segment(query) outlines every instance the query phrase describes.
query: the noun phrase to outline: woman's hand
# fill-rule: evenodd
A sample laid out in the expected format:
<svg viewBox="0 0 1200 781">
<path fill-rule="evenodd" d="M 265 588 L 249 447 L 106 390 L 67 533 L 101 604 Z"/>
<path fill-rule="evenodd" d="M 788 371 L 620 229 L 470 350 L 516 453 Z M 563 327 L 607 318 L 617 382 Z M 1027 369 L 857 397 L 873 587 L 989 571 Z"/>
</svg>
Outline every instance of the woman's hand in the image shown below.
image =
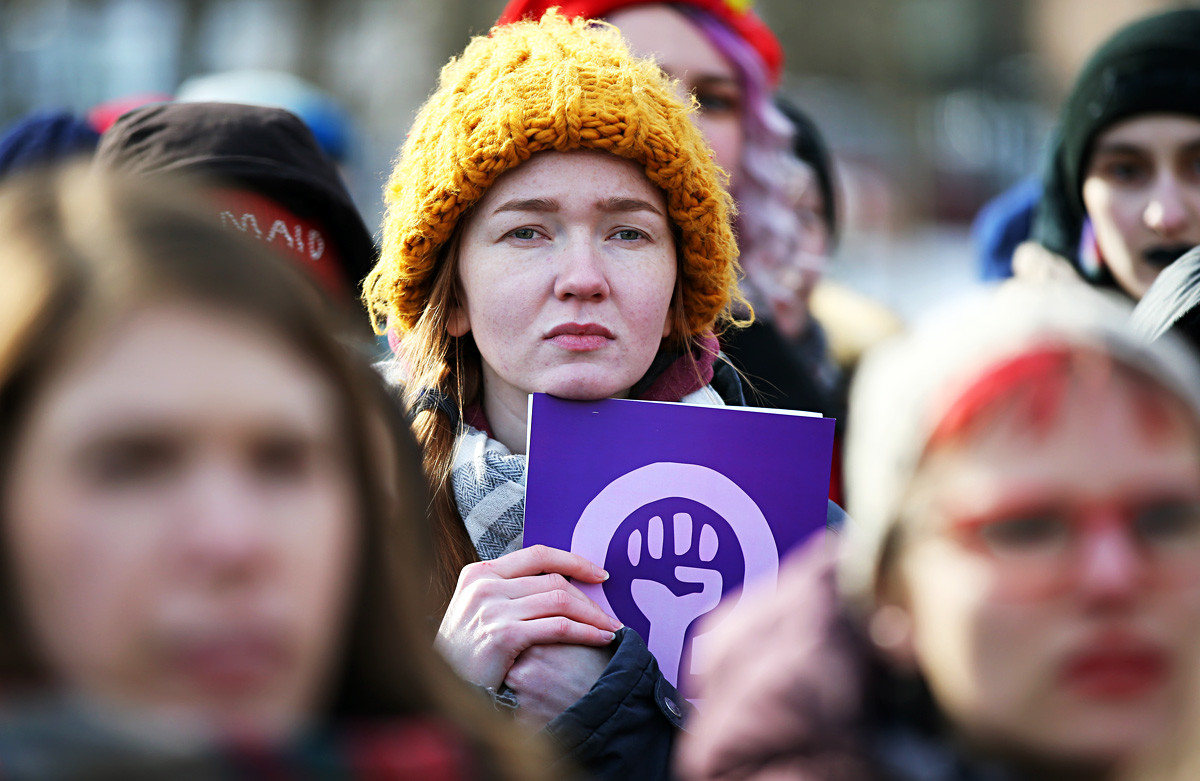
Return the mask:
<svg viewBox="0 0 1200 781">
<path fill-rule="evenodd" d="M 600 677 L 612 657 L 613 649 L 561 644 L 557 645 L 536 645 L 524 651 L 509 670 L 504 682 L 515 692 L 518 702 L 516 719 L 532 729 L 540 729 L 585 695 Z"/>
<path fill-rule="evenodd" d="M 590 583 L 601 583 L 608 577 L 604 570 L 576 554 L 539 545 L 507 554 L 493 561 L 472 563 L 463 569 L 454 594 L 440 626 L 435 645 L 460 676 L 476 685 L 499 688 L 519 656 L 532 646 L 562 644 L 602 647 L 608 645 L 621 625 L 566 579 L 571 578 Z"/>
</svg>

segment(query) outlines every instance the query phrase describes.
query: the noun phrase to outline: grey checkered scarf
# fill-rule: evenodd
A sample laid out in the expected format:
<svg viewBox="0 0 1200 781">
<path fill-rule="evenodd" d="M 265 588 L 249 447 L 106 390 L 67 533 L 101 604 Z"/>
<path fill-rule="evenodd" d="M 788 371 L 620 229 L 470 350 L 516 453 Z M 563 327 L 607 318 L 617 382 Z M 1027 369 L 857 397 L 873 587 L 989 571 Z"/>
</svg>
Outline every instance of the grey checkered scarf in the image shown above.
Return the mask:
<svg viewBox="0 0 1200 781">
<path fill-rule="evenodd" d="M 451 480 L 460 516 L 481 560 L 491 560 L 523 547 L 523 535 L 527 462 L 525 455 L 511 453 L 507 447 L 476 428 L 464 425 L 464 431 L 457 437 Z M 704 386 L 681 399 L 682 403 L 721 406 L 725 403 L 711 386 Z"/>
<path fill-rule="evenodd" d="M 481 560 L 490 560 L 522 548 L 527 456 L 512 453 L 504 445 L 480 430 L 467 426 L 457 439 L 451 480 L 460 515 Z"/>
</svg>

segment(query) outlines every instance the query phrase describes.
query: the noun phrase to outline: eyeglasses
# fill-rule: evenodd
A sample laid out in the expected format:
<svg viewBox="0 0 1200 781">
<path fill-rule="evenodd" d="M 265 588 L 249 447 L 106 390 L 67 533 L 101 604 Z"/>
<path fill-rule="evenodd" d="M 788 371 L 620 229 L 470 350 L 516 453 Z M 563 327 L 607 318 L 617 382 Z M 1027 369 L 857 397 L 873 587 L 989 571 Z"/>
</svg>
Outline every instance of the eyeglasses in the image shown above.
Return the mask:
<svg viewBox="0 0 1200 781">
<path fill-rule="evenodd" d="M 1132 548 L 1139 567 L 1137 576 L 1149 587 L 1168 589 L 1200 583 L 1200 499 L 1157 498 L 1125 503 L 1043 505 L 1005 510 L 996 514 L 954 520 L 946 527 L 948 535 L 962 546 L 989 559 L 1004 584 L 1004 593 L 1020 599 L 1039 599 L 1062 593 L 1078 583 L 1086 552 L 1098 536 L 1119 534 L 1124 544 Z"/>
</svg>

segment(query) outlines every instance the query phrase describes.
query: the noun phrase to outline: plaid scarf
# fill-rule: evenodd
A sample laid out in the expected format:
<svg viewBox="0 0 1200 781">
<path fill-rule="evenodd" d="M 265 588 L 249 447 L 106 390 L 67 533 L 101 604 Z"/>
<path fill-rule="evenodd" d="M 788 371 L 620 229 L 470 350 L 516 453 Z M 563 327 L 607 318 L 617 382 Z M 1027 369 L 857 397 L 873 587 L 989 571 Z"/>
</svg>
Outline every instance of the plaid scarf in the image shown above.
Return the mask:
<svg viewBox="0 0 1200 781">
<path fill-rule="evenodd" d="M 504 445 L 477 428 L 465 424 L 456 444 L 451 480 L 460 515 L 481 560 L 490 560 L 522 548 L 523 534 L 526 469 L 527 461 L 524 455 L 511 453 Z"/>
<path fill-rule="evenodd" d="M 491 560 L 520 549 L 523 545 L 523 532 L 527 459 L 525 455 L 511 453 L 507 447 L 481 430 L 464 423 L 462 432 L 457 439 L 451 481 L 460 515 L 481 560 Z M 707 384 L 678 400 L 683 403 L 723 406 L 722 398 Z"/>
</svg>

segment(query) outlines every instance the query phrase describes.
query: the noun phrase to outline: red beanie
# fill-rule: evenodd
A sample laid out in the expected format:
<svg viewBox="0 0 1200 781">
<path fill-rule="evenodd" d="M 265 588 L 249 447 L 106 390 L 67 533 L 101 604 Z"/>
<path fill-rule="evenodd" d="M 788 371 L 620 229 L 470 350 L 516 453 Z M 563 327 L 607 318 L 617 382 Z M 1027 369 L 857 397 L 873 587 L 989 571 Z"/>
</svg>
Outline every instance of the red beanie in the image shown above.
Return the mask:
<svg viewBox="0 0 1200 781">
<path fill-rule="evenodd" d="M 725 23 L 755 49 L 762 59 L 772 86 L 778 86 L 782 74 L 783 54 L 779 41 L 758 15 L 750 10 L 751 0 L 674 0 L 683 4 L 709 12 Z M 614 11 L 630 6 L 652 3 L 661 3 L 665 0 L 509 0 L 497 23 L 502 26 L 525 18 L 537 20 L 551 7 L 558 7 L 563 15 L 569 17 L 601 18 Z"/>
</svg>

